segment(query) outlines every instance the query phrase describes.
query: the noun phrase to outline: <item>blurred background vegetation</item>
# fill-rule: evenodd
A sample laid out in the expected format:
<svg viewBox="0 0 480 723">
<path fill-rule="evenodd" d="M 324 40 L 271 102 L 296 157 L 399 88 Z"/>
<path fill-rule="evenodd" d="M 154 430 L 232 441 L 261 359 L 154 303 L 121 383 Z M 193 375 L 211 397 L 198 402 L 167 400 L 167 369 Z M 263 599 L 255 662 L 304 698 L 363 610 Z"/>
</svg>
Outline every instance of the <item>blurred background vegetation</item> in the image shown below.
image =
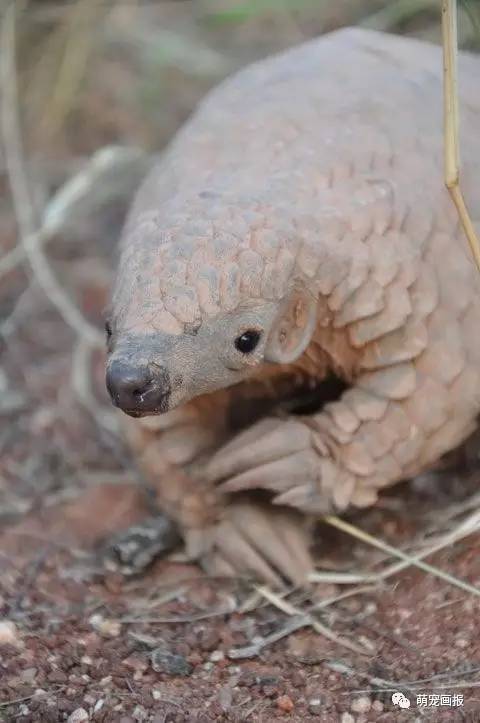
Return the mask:
<svg viewBox="0 0 480 723">
<path fill-rule="evenodd" d="M 199 0 L 69 0 L 62 2 L 43 0 L 15 0 L 18 8 L 17 18 L 20 89 L 25 132 L 29 153 L 49 162 L 50 170 L 67 156 L 77 159 L 103 145 L 115 143 L 140 145 L 147 149 L 158 149 L 163 145 L 209 87 L 240 66 L 268 54 L 346 25 L 359 25 L 370 28 L 403 33 L 438 42 L 440 38 L 439 17 L 440 0 Z M 471 16 L 480 17 L 478 0 L 460 4 L 459 27 L 461 46 L 474 49 L 480 47 Z"/>
<path fill-rule="evenodd" d="M 251 61 L 343 26 L 353 25 L 409 35 L 440 42 L 440 0 L 260 0 L 66 0 L 59 2 L 44 0 L 3 0 L 4 8 L 10 1 L 16 4 L 18 92 L 24 144 L 37 203 L 42 207 L 55 189 L 70 177 L 95 150 L 113 144 L 139 147 L 148 152 L 161 149 L 208 89 L 237 68 Z M 459 4 L 459 33 L 461 46 L 473 50 L 480 48 L 480 0 L 462 0 Z"/>
</svg>

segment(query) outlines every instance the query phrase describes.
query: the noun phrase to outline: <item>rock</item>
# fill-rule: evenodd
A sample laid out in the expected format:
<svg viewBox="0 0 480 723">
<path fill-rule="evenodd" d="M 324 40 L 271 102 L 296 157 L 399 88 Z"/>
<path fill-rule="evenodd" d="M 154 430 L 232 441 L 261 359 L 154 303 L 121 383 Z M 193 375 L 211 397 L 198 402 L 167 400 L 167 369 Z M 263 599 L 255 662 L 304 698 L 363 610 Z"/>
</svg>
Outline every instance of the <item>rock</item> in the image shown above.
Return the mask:
<svg viewBox="0 0 480 723">
<path fill-rule="evenodd" d="M 291 698 L 287 695 L 281 695 L 277 700 L 277 708 L 281 711 L 287 713 L 291 713 L 294 708 L 294 704 Z"/>
<path fill-rule="evenodd" d="M 351 711 L 358 713 L 367 713 L 371 708 L 371 699 L 367 696 L 362 696 L 352 701 L 351 706 Z"/>
<path fill-rule="evenodd" d="M 355 723 L 355 719 L 354 718 L 350 713 L 346 712 L 347 713 L 343 713 L 341 719 L 341 723 Z"/>
<path fill-rule="evenodd" d="M 210 661 L 213 662 L 218 662 L 222 660 L 224 660 L 225 656 L 222 650 L 216 650 L 211 653 L 210 657 Z"/>
<path fill-rule="evenodd" d="M 78 708 L 71 713 L 67 720 L 67 723 L 82 723 L 85 721 L 89 721 L 89 716 L 87 711 L 83 708 Z"/>
<path fill-rule="evenodd" d="M 192 665 L 183 656 L 169 652 L 163 648 L 156 648 L 151 655 L 151 664 L 154 671 L 159 672 L 163 672 L 172 675 L 187 676 L 191 674 L 193 669 Z"/>
</svg>

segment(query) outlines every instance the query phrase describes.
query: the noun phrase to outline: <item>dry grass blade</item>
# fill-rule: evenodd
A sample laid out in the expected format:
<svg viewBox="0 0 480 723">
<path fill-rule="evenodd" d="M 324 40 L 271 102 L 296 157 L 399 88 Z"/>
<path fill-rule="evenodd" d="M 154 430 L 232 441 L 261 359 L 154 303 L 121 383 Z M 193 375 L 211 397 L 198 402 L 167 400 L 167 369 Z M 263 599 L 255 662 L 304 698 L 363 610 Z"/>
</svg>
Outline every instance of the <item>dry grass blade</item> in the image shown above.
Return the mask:
<svg viewBox="0 0 480 723">
<path fill-rule="evenodd" d="M 52 91 L 44 123 L 45 127 L 45 138 L 52 139 L 59 131 L 70 110 L 75 104 L 87 66 L 92 47 L 95 30 L 99 23 L 98 10 L 106 11 L 106 4 L 104 8 L 95 0 L 80 0 L 67 9 L 67 19 L 62 29 L 65 35 L 63 53 L 58 64 L 58 69 L 56 81 Z"/>
<path fill-rule="evenodd" d="M 315 571 L 310 574 L 308 578 L 310 582 L 343 585 L 361 584 L 370 582 L 372 583 L 378 580 L 380 578 L 375 574 L 363 573 L 355 573 L 333 572 Z"/>
<path fill-rule="evenodd" d="M 15 39 L 16 25 L 16 11 L 15 4 L 11 3 L 4 13 L 1 34 L 1 78 L 2 94 L 1 113 L 3 144 L 9 180 L 19 231 L 20 241 L 35 277 L 44 292 L 68 325 L 91 345 L 103 345 L 103 335 L 86 320 L 67 295 L 54 274 L 42 250 L 42 231 L 36 228 L 32 204 L 26 174 L 23 147 L 20 132 L 20 122 L 18 110 L 18 100 Z"/>
<path fill-rule="evenodd" d="M 374 547 L 390 554 L 395 557 L 399 558 L 409 565 L 419 568 L 426 572 L 474 595 L 480 598 L 480 590 L 472 585 L 449 574 L 440 569 L 426 563 L 417 557 L 413 557 L 367 533 L 351 524 L 344 521 L 335 516 L 326 516 L 324 521 L 336 528 Z M 472 531 L 469 527 L 467 534 Z"/>
<path fill-rule="evenodd" d="M 377 584 L 413 565 L 417 562 L 455 543 L 480 529 L 480 512 L 476 511 L 464 519 L 449 532 L 440 536 L 431 544 L 427 545 L 416 554 L 405 555 L 404 561 L 395 563 L 376 573 L 368 573 L 358 574 L 313 572 L 309 577 L 310 582 L 332 582 L 338 584 L 351 584 L 366 583 Z M 476 499 L 476 494 L 472 499 L 462 505 L 454 506 L 453 514 L 457 514 L 472 506 Z"/>
</svg>

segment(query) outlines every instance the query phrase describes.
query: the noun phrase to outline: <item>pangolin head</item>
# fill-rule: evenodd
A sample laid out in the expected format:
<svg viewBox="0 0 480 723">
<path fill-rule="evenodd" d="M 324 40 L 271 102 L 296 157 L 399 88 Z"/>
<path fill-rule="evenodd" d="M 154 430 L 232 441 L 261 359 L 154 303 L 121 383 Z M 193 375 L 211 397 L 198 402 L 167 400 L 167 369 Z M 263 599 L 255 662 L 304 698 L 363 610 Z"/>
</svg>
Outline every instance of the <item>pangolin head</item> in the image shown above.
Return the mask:
<svg viewBox="0 0 480 723">
<path fill-rule="evenodd" d="M 247 197 L 229 198 L 227 192 L 201 192 L 181 202 L 176 198 L 164 204 L 161 211 L 144 211 L 133 215 L 126 225 L 121 246 L 121 254 L 107 327 L 108 344 L 107 385 L 114 404 L 133 417 L 161 413 L 197 396 L 236 384 L 259 371 L 264 364 L 289 364 L 301 355 L 311 339 L 316 321 L 316 300 L 296 262 L 300 246 L 292 216 Z"/>
</svg>

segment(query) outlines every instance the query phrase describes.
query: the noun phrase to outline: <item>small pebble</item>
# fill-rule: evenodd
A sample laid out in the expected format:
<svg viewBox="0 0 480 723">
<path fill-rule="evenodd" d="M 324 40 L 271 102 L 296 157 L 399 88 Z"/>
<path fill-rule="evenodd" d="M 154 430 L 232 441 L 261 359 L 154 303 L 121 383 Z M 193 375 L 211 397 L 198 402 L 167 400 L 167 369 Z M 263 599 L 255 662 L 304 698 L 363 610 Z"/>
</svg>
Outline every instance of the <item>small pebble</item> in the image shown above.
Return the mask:
<svg viewBox="0 0 480 723">
<path fill-rule="evenodd" d="M 172 675 L 187 676 L 191 674 L 193 669 L 192 665 L 183 656 L 172 653 L 162 648 L 156 648 L 151 655 L 151 662 L 153 670 L 157 672 L 163 672 Z"/>
<path fill-rule="evenodd" d="M 368 712 L 371 708 L 371 699 L 367 696 L 361 696 L 353 701 L 351 704 L 351 711 L 358 713 L 364 713 Z"/>
<path fill-rule="evenodd" d="M 105 699 L 99 699 L 94 706 L 93 711 L 95 713 L 99 712 L 102 708 L 105 702 Z"/>
<path fill-rule="evenodd" d="M 139 705 L 137 705 L 134 709 L 132 713 L 132 717 L 133 717 L 135 721 L 141 722 L 147 720 L 148 716 L 148 714 L 146 710 L 143 706 Z"/>
<path fill-rule="evenodd" d="M 15 646 L 19 646 L 20 642 L 16 625 L 12 622 L 7 620 L 2 620 L 0 623 L 0 644 L 9 644 Z"/>
<path fill-rule="evenodd" d="M 89 720 L 89 716 L 87 711 L 83 708 L 78 708 L 71 713 L 67 720 L 67 723 L 82 723 Z"/>
<path fill-rule="evenodd" d="M 220 637 L 217 631 L 213 629 L 209 630 L 208 629 L 202 631 L 199 637 L 199 645 L 200 649 L 207 652 L 214 651 L 217 647 L 220 641 Z"/>
<path fill-rule="evenodd" d="M 35 668 L 27 668 L 21 672 L 20 675 L 22 682 L 27 683 L 33 683 L 37 674 L 37 669 Z"/>
<path fill-rule="evenodd" d="M 297 670 L 293 670 L 291 674 L 290 679 L 292 685 L 297 688 L 302 686 L 306 683 L 304 677 L 301 672 Z"/>
<path fill-rule="evenodd" d="M 384 708 L 384 707 L 383 703 L 379 700 L 375 700 L 372 704 L 372 709 L 376 711 L 377 712 L 383 712 Z"/>
<path fill-rule="evenodd" d="M 322 703 L 320 698 L 313 698 L 308 701 L 308 708 L 310 713 L 315 714 L 319 714 L 321 710 Z"/>
<path fill-rule="evenodd" d="M 291 698 L 287 695 L 281 695 L 277 700 L 277 708 L 281 711 L 286 713 L 290 713 L 294 708 L 294 704 Z"/>
<path fill-rule="evenodd" d="M 256 676 L 255 679 L 255 683 L 262 686 L 271 685 L 275 685 L 277 684 L 279 680 L 277 676 L 267 675 L 262 675 L 260 676 Z"/>
<path fill-rule="evenodd" d="M 89 622 L 93 628 L 103 636 L 106 637 L 118 637 L 121 631 L 121 626 L 120 622 L 106 618 L 99 614 L 95 614 L 90 617 Z"/>
<path fill-rule="evenodd" d="M 278 693 L 278 687 L 273 685 L 264 685 L 266 686 L 262 686 L 262 693 L 265 697 L 270 698 L 274 698 Z"/>
<path fill-rule="evenodd" d="M 214 662 L 218 662 L 224 659 L 225 655 L 223 651 L 219 650 L 216 650 L 211 653 L 210 657 L 210 661 Z"/>
<path fill-rule="evenodd" d="M 225 686 L 220 689 L 218 696 L 218 702 L 223 712 L 227 712 L 231 708 L 233 699 L 233 694 L 232 690 L 229 686 Z"/>
<path fill-rule="evenodd" d="M 354 718 L 350 713 L 346 712 L 347 713 L 343 713 L 341 719 L 341 723 L 355 723 L 355 719 Z"/>
</svg>

